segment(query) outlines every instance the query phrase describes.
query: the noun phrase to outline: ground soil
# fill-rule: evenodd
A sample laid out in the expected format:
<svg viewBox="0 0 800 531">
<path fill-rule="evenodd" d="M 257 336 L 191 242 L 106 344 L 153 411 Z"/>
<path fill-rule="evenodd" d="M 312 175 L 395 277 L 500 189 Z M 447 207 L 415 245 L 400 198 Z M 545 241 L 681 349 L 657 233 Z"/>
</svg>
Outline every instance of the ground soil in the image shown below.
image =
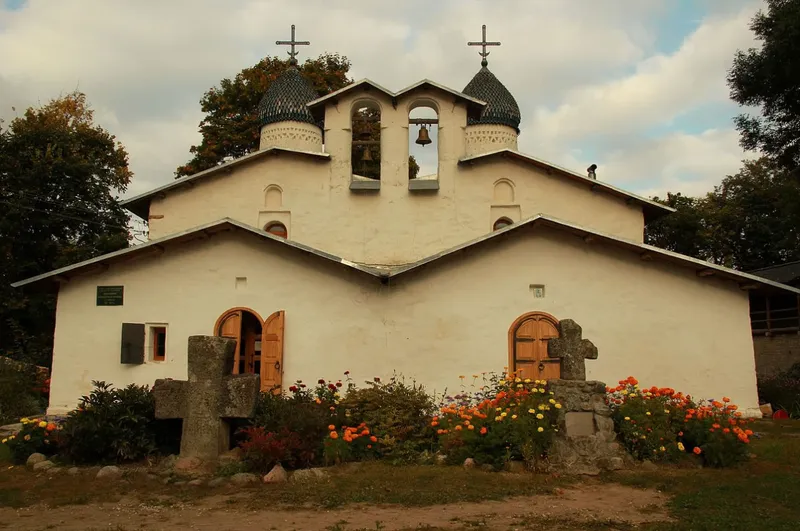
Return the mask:
<svg viewBox="0 0 800 531">
<path fill-rule="evenodd" d="M 269 500 L 264 500 L 265 509 L 249 510 L 242 507 L 251 497 L 243 498 L 237 494 L 209 496 L 183 504 L 162 504 L 156 499 L 143 503 L 126 497 L 115 503 L 98 503 L 57 507 L 32 506 L 16 509 L 0 508 L 0 529 L 31 530 L 57 529 L 64 530 L 110 529 L 114 530 L 211 529 L 345 530 L 372 529 L 396 530 L 407 529 L 462 529 L 476 527 L 484 529 L 538 529 L 534 522 L 550 522 L 549 529 L 560 528 L 557 522 L 561 521 L 573 530 L 572 525 L 605 522 L 634 525 L 651 522 L 668 520 L 665 505 L 667 497 L 653 490 L 636 489 L 619 485 L 594 483 L 566 489 L 556 494 L 513 498 L 506 500 L 418 507 L 349 505 L 335 510 L 308 509 L 296 510 L 269 510 Z"/>
</svg>

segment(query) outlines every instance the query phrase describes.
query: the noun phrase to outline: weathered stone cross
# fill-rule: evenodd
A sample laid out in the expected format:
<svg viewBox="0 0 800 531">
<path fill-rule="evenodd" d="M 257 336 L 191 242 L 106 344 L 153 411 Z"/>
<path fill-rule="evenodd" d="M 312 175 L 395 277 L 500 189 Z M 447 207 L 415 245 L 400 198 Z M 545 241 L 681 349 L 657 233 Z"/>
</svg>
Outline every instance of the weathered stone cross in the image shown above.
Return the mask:
<svg viewBox="0 0 800 531">
<path fill-rule="evenodd" d="M 559 337 L 548 340 L 548 357 L 561 359 L 561 380 L 586 380 L 585 359 L 597 359 L 598 355 L 597 347 L 588 339 L 582 339 L 582 328 L 574 321 L 570 319 L 562 319 L 557 326 Z"/>
<path fill-rule="evenodd" d="M 188 381 L 165 379 L 156 380 L 153 390 L 155 399 L 155 416 L 162 419 L 183 418 L 180 457 L 197 457 L 204 460 L 216 460 L 221 452 L 229 450 L 230 436 L 227 418 L 245 418 L 253 416 L 260 388 L 260 377 L 254 374 L 232 375 L 236 341 L 228 338 L 205 336 L 189 336 L 188 341 Z"/>
</svg>

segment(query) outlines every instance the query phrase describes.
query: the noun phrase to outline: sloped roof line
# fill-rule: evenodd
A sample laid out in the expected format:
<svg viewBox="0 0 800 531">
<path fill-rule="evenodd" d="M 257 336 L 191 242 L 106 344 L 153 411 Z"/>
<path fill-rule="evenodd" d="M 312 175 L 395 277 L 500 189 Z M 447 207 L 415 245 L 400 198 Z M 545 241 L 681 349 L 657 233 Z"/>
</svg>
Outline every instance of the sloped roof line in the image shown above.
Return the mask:
<svg viewBox="0 0 800 531">
<path fill-rule="evenodd" d="M 363 78 L 333 92 L 309 102 L 307 107 L 316 107 L 332 99 L 335 99 L 343 94 L 359 88 L 364 85 L 368 85 L 384 93 L 386 96 L 394 98 L 399 97 L 424 85 L 429 85 L 440 90 L 447 92 L 461 99 L 482 107 L 488 104 L 483 101 L 428 79 L 423 79 L 396 92 L 394 92 L 382 86 L 367 78 Z"/>
<path fill-rule="evenodd" d="M 691 268 L 698 272 L 707 271 L 737 282 L 745 281 L 798 294 L 800 290 L 762 277 L 738 271 L 649 245 L 617 237 L 549 216 L 538 214 L 522 221 L 492 232 L 404 266 L 387 268 L 360 264 L 295 241 L 278 237 L 241 222 L 228 218 L 209 223 L 178 233 L 91 259 L 13 283 L 12 287 L 20 287 L 60 276 L 82 268 L 87 268 L 153 248 L 157 249 L 164 244 L 190 237 L 194 234 L 207 232 L 227 226 L 243 230 L 265 239 L 288 246 L 294 249 L 385 281 L 411 273 L 441 259 L 511 233 L 520 232 L 538 223 L 558 229 L 567 230 L 582 236 L 589 236 L 605 243 L 636 252 L 641 255 L 645 254 Z"/>
</svg>

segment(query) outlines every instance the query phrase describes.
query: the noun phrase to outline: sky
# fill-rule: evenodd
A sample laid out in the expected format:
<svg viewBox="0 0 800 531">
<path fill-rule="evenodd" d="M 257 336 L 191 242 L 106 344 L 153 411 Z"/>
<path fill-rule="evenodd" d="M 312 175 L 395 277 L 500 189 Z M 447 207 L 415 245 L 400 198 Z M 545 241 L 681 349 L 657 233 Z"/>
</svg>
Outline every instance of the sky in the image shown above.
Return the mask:
<svg viewBox="0 0 800 531">
<path fill-rule="evenodd" d="M 426 78 L 460 91 L 480 68 L 479 50 L 465 43 L 481 39 L 481 24 L 487 24 L 488 40 L 503 43 L 490 49 L 489 67 L 518 100 L 522 114 L 519 150 L 581 173 L 594 162 L 598 178 L 643 196 L 662 195 L 669 191 L 693 195 L 705 193 L 756 154 L 742 151 L 732 118 L 743 110 L 730 100 L 725 78 L 737 50 L 758 46 L 748 28 L 751 17 L 766 6 L 762 0 L 410 0 L 292 0 L 0 0 L 0 118 L 7 122 L 28 108 L 77 89 L 85 93 L 95 113 L 95 121 L 115 135 L 127 149 L 134 178 L 123 197 L 133 196 L 173 180 L 175 168 L 190 159 L 189 147 L 200 142 L 198 125 L 203 116 L 198 102 L 207 90 L 268 55 L 287 55 L 274 41 L 288 39 L 291 23 L 297 26 L 297 39 L 312 41 L 301 49 L 300 60 L 335 51 L 352 60 L 351 78 L 367 78 L 395 91 Z M 422 174 L 429 173 L 430 149 L 424 156 Z"/>
</svg>

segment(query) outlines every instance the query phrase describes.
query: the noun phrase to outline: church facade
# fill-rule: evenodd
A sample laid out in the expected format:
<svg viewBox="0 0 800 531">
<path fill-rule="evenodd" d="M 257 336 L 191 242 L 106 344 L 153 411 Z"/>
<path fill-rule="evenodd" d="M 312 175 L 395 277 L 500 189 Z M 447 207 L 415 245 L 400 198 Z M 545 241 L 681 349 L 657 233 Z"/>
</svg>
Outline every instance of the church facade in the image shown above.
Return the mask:
<svg viewBox="0 0 800 531">
<path fill-rule="evenodd" d="M 488 68 L 485 57 L 480 70 L 461 92 L 425 79 L 395 93 L 365 78 L 320 99 L 293 66 L 271 85 L 261 103 L 261 145 L 258 151 L 124 201 L 125 208 L 150 222 L 149 242 L 15 283 L 19 287 L 45 285 L 59 289 L 49 414 L 68 412 L 97 379 L 116 385 L 151 384 L 158 378 L 186 379 L 189 335 L 221 335 L 237 339 L 236 372 L 254 372 L 261 376 L 262 390 L 285 389 L 296 381 L 338 378 L 347 370 L 357 382 L 401 374 L 440 394 L 458 392 L 462 376 L 510 368 L 532 378 L 558 378 L 559 360 L 547 357 L 547 341 L 556 336 L 558 319 L 574 319 L 598 348 L 599 360 L 587 362 L 587 377 L 612 383 L 631 374 L 647 385 L 669 386 L 699 397 L 730 396 L 745 412 L 758 413 L 748 293 L 800 292 L 774 282 L 643 244 L 644 225 L 672 211 L 667 207 L 619 189 L 589 175 L 561 168 L 516 149 L 521 117 L 516 100 Z M 437 131 L 438 157 L 436 174 L 416 177 L 409 169 L 409 131 L 423 126 Z M 414 119 L 409 116 L 419 106 L 434 110 L 436 118 Z"/>
</svg>

